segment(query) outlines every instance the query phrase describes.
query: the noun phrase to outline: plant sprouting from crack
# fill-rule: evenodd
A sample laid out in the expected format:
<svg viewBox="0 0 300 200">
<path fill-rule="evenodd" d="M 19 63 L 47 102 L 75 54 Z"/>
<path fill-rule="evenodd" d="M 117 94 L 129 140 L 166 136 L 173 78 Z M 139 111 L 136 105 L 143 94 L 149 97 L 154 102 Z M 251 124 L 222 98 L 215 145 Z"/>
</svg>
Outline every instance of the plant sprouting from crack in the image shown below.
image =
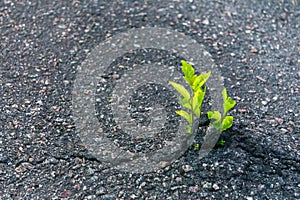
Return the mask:
<svg viewBox="0 0 300 200">
<path fill-rule="evenodd" d="M 194 69 L 191 64 L 187 63 L 187 62 L 183 60 L 181 61 L 182 65 L 182 71 L 184 75 L 183 77 L 188 84 L 189 84 L 191 93 L 182 85 L 171 81 L 168 83 L 170 84 L 182 95 L 178 97 L 181 104 L 185 109 L 186 110 L 180 110 L 176 111 L 176 113 L 188 121 L 187 129 L 187 133 L 191 133 L 194 120 L 200 117 L 202 108 L 202 104 L 205 96 L 206 90 L 206 86 L 204 86 L 205 82 L 207 81 L 210 76 L 211 72 L 203 73 L 199 75 L 196 75 Z"/>
<path fill-rule="evenodd" d="M 221 132 L 226 130 L 232 126 L 233 118 L 233 116 L 227 116 L 227 113 L 235 106 L 236 102 L 232 98 L 228 96 L 226 88 L 224 88 L 222 92 L 223 102 L 223 114 L 222 114 L 218 111 L 209 111 L 208 110 L 207 115 L 210 120 L 214 120 L 210 123 L 217 131 L 221 131 Z"/>
<path fill-rule="evenodd" d="M 187 63 L 186 61 L 182 60 L 182 71 L 184 75 L 183 77 L 188 84 L 189 84 L 191 93 L 182 85 L 171 81 L 169 83 L 182 95 L 178 97 L 181 104 L 186 110 L 179 110 L 175 112 L 188 121 L 187 129 L 187 133 L 191 133 L 194 120 L 200 117 L 202 108 L 202 104 L 206 93 L 206 87 L 204 85 L 210 76 L 211 72 L 203 73 L 199 75 L 196 75 L 194 69 L 191 64 Z M 224 131 L 231 127 L 233 122 L 233 116 L 227 116 L 227 113 L 235 106 L 236 102 L 232 98 L 228 96 L 226 88 L 224 88 L 222 92 L 223 102 L 223 115 L 218 111 L 208 111 L 207 114 L 208 118 L 211 120 L 210 124 L 218 131 Z M 223 140 L 220 144 L 224 145 L 225 141 Z"/>
</svg>

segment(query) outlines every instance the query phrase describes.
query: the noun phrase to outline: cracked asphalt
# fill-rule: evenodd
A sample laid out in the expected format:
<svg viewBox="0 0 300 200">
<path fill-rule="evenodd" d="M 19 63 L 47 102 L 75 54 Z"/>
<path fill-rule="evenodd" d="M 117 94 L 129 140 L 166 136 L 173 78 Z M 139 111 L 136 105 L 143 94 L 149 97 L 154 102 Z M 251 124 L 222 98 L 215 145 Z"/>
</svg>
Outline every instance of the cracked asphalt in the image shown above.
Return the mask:
<svg viewBox="0 0 300 200">
<path fill-rule="evenodd" d="M 0 172 L 0 199 L 178 199 L 300 199 L 300 83 L 300 2 L 292 0 L 248 0 L 244 1 L 236 0 L 171 0 L 161 1 L 157 0 L 127 1 L 116 0 L 86 1 L 19 1 L 5 0 L 0 2 Z M 87 149 L 76 132 L 76 125 L 72 117 L 72 89 L 77 70 L 92 49 L 106 39 L 123 32 L 139 27 L 159 27 L 171 29 L 189 36 L 205 47 L 222 73 L 228 93 L 237 101 L 237 106 L 231 112 L 235 119 L 233 127 L 221 136 L 226 138 L 226 146 L 214 148 L 207 157 L 200 159 L 192 146 L 177 160 L 169 166 L 151 173 L 139 174 L 114 170 L 94 157 Z"/>
</svg>

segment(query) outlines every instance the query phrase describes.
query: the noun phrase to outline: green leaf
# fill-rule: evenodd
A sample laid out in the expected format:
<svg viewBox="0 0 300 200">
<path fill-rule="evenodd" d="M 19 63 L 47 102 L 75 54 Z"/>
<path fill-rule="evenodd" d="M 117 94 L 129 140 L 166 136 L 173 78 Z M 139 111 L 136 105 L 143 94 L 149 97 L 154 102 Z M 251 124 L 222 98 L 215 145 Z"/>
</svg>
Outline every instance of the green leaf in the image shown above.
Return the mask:
<svg viewBox="0 0 300 200">
<path fill-rule="evenodd" d="M 201 112 L 201 111 L 200 107 L 197 105 L 193 107 L 193 112 L 199 119 Z"/>
<path fill-rule="evenodd" d="M 235 106 L 236 102 L 237 101 L 235 101 L 230 97 L 228 97 L 224 103 L 223 105 L 224 115 L 225 116 L 228 112 L 230 110 Z"/>
<path fill-rule="evenodd" d="M 193 76 L 194 74 L 194 69 L 191 64 L 187 63 L 185 60 L 181 60 L 182 66 L 182 70 L 184 74 L 184 75 L 188 75 Z"/>
<path fill-rule="evenodd" d="M 195 93 L 197 94 L 198 98 L 198 104 L 201 105 L 202 105 L 202 103 L 204 99 L 206 92 L 206 88 L 205 86 L 203 91 L 200 87 L 198 90 L 197 89 Z"/>
<path fill-rule="evenodd" d="M 208 119 L 212 119 L 213 113 L 212 111 L 208 111 L 207 113 Z"/>
<path fill-rule="evenodd" d="M 215 111 L 211 112 L 213 111 L 208 111 L 207 114 L 209 119 L 212 119 L 219 122 L 221 121 L 221 115 L 219 111 Z"/>
<path fill-rule="evenodd" d="M 224 139 L 220 139 L 217 143 L 217 145 L 223 146 L 226 142 Z"/>
<path fill-rule="evenodd" d="M 182 66 L 182 70 L 184 74 L 184 78 L 191 86 L 195 78 L 194 67 L 193 69 L 192 65 L 183 60 L 181 60 Z"/>
<path fill-rule="evenodd" d="M 202 103 L 204 99 L 205 94 L 205 90 L 204 92 L 200 87 L 199 89 L 195 91 L 194 96 L 192 102 L 193 107 L 193 111 L 197 117 L 200 117 L 202 107 Z"/>
<path fill-rule="evenodd" d="M 192 115 L 190 115 L 190 114 L 183 110 L 178 110 L 180 111 L 176 111 L 176 113 L 184 118 L 190 123 L 192 123 Z"/>
<path fill-rule="evenodd" d="M 183 86 L 180 84 L 176 83 L 172 81 L 169 81 L 169 85 L 170 83 L 182 96 L 186 99 L 190 99 L 190 95 L 188 91 L 188 90 L 185 89 L 184 86 Z"/>
<path fill-rule="evenodd" d="M 193 109 L 191 107 L 190 100 L 185 98 L 178 97 L 179 101 L 183 107 L 184 107 L 190 110 Z"/>
<path fill-rule="evenodd" d="M 203 73 L 196 77 L 193 83 L 192 87 L 195 92 L 197 89 L 202 87 L 208 79 L 210 77 L 211 73 L 210 71 L 207 73 Z"/>
<path fill-rule="evenodd" d="M 229 111 L 230 110 L 234 107 L 236 103 L 232 98 L 228 96 L 226 88 L 224 88 L 222 92 L 223 100 L 224 100 L 223 107 L 223 111 L 224 111 L 223 115 L 226 116 L 226 115 Z"/>
<path fill-rule="evenodd" d="M 213 121 L 209 124 L 213 125 L 216 130 L 222 130 L 221 115 L 219 111 L 208 111 L 207 114 L 209 119 L 213 119 Z"/>
<path fill-rule="evenodd" d="M 196 116 L 199 117 L 200 117 L 200 111 L 198 101 L 198 97 L 196 92 L 193 97 L 192 102 L 193 114 L 194 112 Z"/>
<path fill-rule="evenodd" d="M 224 103 L 226 101 L 228 97 L 226 88 L 224 88 L 222 92 L 223 99 Z"/>
<path fill-rule="evenodd" d="M 233 122 L 233 116 L 227 116 L 223 119 L 222 126 L 222 131 L 224 131 L 231 127 Z"/>
<path fill-rule="evenodd" d="M 195 75 L 192 77 L 188 77 L 184 76 L 183 78 L 186 80 L 189 85 L 192 85 L 197 76 Z"/>
<path fill-rule="evenodd" d="M 200 148 L 200 144 L 199 143 L 195 143 L 197 144 L 194 144 L 194 150 L 195 150 Z"/>
</svg>

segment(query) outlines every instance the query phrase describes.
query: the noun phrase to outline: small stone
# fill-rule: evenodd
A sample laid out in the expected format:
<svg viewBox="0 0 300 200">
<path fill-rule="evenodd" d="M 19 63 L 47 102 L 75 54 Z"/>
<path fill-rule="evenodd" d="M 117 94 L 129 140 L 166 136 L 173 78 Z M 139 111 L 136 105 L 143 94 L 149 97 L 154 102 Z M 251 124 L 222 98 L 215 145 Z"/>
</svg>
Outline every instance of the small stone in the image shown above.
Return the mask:
<svg viewBox="0 0 300 200">
<path fill-rule="evenodd" d="M 129 196 L 131 197 L 129 198 L 136 199 L 138 196 L 134 194 L 133 194 Z"/>
<path fill-rule="evenodd" d="M 192 171 L 194 169 L 189 165 L 183 165 L 182 167 L 183 171 L 187 173 L 188 172 Z"/>
<path fill-rule="evenodd" d="M 273 98 L 272 97 L 273 101 L 277 101 L 279 96 L 277 95 L 276 94 Z"/>
<path fill-rule="evenodd" d="M 243 58 L 241 61 L 244 63 L 247 63 L 247 58 Z"/>
<path fill-rule="evenodd" d="M 262 190 L 265 186 L 266 185 L 260 184 L 258 186 L 259 191 L 260 190 Z"/>
<path fill-rule="evenodd" d="M 72 194 L 70 190 L 66 190 L 62 192 L 61 191 L 60 196 L 62 198 L 67 198 L 71 197 Z"/>
<path fill-rule="evenodd" d="M 117 79 L 121 76 L 118 74 L 113 74 L 112 77 L 113 79 Z"/>
<path fill-rule="evenodd" d="M 275 117 L 275 120 L 280 124 L 282 124 L 284 120 L 281 118 L 279 118 Z"/>
<path fill-rule="evenodd" d="M 183 187 L 181 186 L 175 186 L 171 187 L 171 191 L 172 189 L 173 191 L 179 189 Z"/>
<path fill-rule="evenodd" d="M 196 193 L 199 189 L 199 187 L 197 186 L 191 186 L 189 187 L 189 191 L 190 191 L 194 193 Z"/>
<path fill-rule="evenodd" d="M 180 177 L 176 177 L 175 180 L 177 182 L 181 182 L 182 180 L 182 178 Z"/>
<path fill-rule="evenodd" d="M 200 195 L 200 197 L 207 197 L 209 194 L 206 192 L 201 192 Z"/>
<path fill-rule="evenodd" d="M 146 186 L 146 182 L 143 182 L 139 187 L 141 188 L 145 186 Z"/>
<path fill-rule="evenodd" d="M 142 183 L 143 182 L 145 178 L 142 176 L 140 177 L 136 180 L 136 184 L 138 185 Z"/>
<path fill-rule="evenodd" d="M 205 181 L 202 185 L 202 187 L 206 189 L 210 189 L 212 187 L 212 183 L 206 182 Z"/>
<path fill-rule="evenodd" d="M 256 48 L 253 47 L 250 51 L 251 54 L 255 54 L 259 52 Z"/>
<path fill-rule="evenodd" d="M 246 197 L 247 200 L 253 200 L 253 197 Z"/>
<path fill-rule="evenodd" d="M 178 14 L 177 17 L 179 19 L 181 19 L 183 16 L 183 14 Z"/>
<path fill-rule="evenodd" d="M 191 8 L 192 10 L 196 10 L 198 8 L 194 5 L 192 5 Z"/>
<path fill-rule="evenodd" d="M 90 168 L 88 168 L 87 171 L 89 175 L 93 175 L 94 174 L 94 170 Z"/>
<path fill-rule="evenodd" d="M 166 169 L 169 163 L 165 161 L 162 161 L 159 163 L 162 168 L 165 168 L 166 166 Z"/>
<path fill-rule="evenodd" d="M 207 25 L 211 24 L 210 23 L 208 19 L 206 19 L 202 21 L 202 24 Z"/>
<path fill-rule="evenodd" d="M 105 188 L 104 187 L 100 187 L 98 191 L 95 193 L 98 195 L 102 195 L 106 193 L 107 192 Z"/>
<path fill-rule="evenodd" d="M 217 184 L 213 184 L 213 186 L 212 186 L 214 190 L 219 190 L 220 188 Z"/>
<path fill-rule="evenodd" d="M 290 132 L 286 129 L 282 128 L 279 130 L 283 133 L 285 133 Z"/>
<path fill-rule="evenodd" d="M 279 19 L 283 21 L 286 20 L 286 15 L 287 17 L 286 13 L 281 13 L 279 18 L 281 18 Z"/>
<path fill-rule="evenodd" d="M 259 76 L 256 76 L 256 78 L 263 82 L 265 82 L 267 81 L 263 78 Z"/>
<path fill-rule="evenodd" d="M 274 127 L 275 126 L 277 126 L 277 124 L 276 120 L 272 119 L 267 121 Z"/>
</svg>

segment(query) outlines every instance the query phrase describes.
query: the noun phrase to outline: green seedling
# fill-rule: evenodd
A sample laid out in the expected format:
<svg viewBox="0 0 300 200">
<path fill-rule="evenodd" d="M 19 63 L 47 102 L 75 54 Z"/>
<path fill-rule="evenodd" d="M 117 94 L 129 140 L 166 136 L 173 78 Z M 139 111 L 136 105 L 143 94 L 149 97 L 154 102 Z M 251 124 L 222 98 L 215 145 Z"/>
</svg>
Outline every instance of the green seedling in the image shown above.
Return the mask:
<svg viewBox="0 0 300 200">
<path fill-rule="evenodd" d="M 226 142 L 224 139 L 220 139 L 217 143 L 217 145 L 224 146 Z"/>
<path fill-rule="evenodd" d="M 233 118 L 233 116 L 227 116 L 227 113 L 235 106 L 236 102 L 232 98 L 227 95 L 227 91 L 225 87 L 222 92 L 223 100 L 223 115 L 218 111 L 208 111 L 207 114 L 208 118 L 212 120 L 210 124 L 218 131 L 222 131 L 221 132 L 226 130 L 232 126 Z"/>
<path fill-rule="evenodd" d="M 197 144 L 194 144 L 194 150 L 198 150 L 200 148 L 200 144 L 199 143 L 195 143 Z"/>
<path fill-rule="evenodd" d="M 184 75 L 183 77 L 190 87 L 190 93 L 183 85 L 170 81 L 169 84 L 170 84 L 180 93 L 179 100 L 180 104 L 186 109 L 184 110 L 180 110 L 176 111 L 176 113 L 188 121 L 187 129 L 187 133 L 191 133 L 193 124 L 195 118 L 199 118 L 201 114 L 202 104 L 203 101 L 205 96 L 206 90 L 206 86 L 204 86 L 205 82 L 207 81 L 210 76 L 211 72 L 205 73 L 199 74 L 201 75 L 196 75 L 194 69 L 191 64 L 187 63 L 187 62 L 183 60 L 181 61 L 182 65 L 182 71 Z"/>
</svg>

